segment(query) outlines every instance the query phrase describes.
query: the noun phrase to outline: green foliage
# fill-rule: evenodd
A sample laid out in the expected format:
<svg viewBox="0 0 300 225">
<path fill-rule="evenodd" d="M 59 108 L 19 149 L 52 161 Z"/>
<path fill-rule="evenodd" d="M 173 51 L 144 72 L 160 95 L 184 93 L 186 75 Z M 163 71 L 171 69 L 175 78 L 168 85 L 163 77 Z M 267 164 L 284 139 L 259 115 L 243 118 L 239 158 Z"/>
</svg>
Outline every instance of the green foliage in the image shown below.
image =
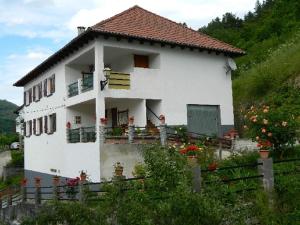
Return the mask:
<svg viewBox="0 0 300 225">
<path fill-rule="evenodd" d="M 254 65 L 248 70 L 243 72 L 240 77 L 234 80 L 233 85 L 233 89 L 235 105 L 242 103 L 245 104 L 246 102 L 251 103 L 261 100 L 267 96 L 276 95 L 277 91 L 281 89 L 281 85 L 282 86 L 292 79 L 300 75 L 300 66 L 299 62 L 300 58 L 300 32 L 298 34 L 284 44 L 283 44 L 275 51 L 270 54 L 268 59 L 258 64 Z"/>
<path fill-rule="evenodd" d="M 18 106 L 12 103 L 5 100 L 0 100 L 0 134 L 3 133 L 11 133 L 15 132 L 15 122 L 16 114 L 14 114 L 14 112 L 18 107 Z"/>
<path fill-rule="evenodd" d="M 11 151 L 11 160 L 8 165 L 11 166 L 24 166 L 24 152 L 22 151 Z"/>
<path fill-rule="evenodd" d="M 122 136 L 123 132 L 122 128 L 120 127 L 117 127 L 113 128 L 112 132 L 112 136 Z"/>
<path fill-rule="evenodd" d="M 6 148 L 4 147 L 8 147 L 12 142 L 17 142 L 19 140 L 18 135 L 14 134 L 0 134 L 0 150 Z"/>
<path fill-rule="evenodd" d="M 294 32 L 300 28 L 300 4 L 298 0 L 268 0 L 261 3 L 257 2 L 253 12 L 248 12 L 243 19 L 237 17 L 231 13 L 224 14 L 222 19 L 218 18 L 215 19 L 206 26 L 198 30 L 219 39 L 232 44 L 246 50 L 248 54 L 238 59 L 239 70 L 233 76 L 238 76 L 242 74 L 244 70 L 248 70 L 252 65 L 263 61 L 268 58 L 270 51 L 275 49 L 289 38 L 294 35 Z"/>
<path fill-rule="evenodd" d="M 290 111 L 284 110 L 279 107 L 275 108 L 271 108 L 268 106 L 263 106 L 259 105 L 258 107 L 253 106 L 248 110 L 246 111 L 244 116 L 246 125 L 245 127 L 253 140 L 258 142 L 259 147 L 263 149 L 270 149 L 274 148 L 275 151 L 284 151 L 288 147 L 293 146 L 296 140 L 296 132 L 299 127 L 299 124 L 294 115 Z"/>
<path fill-rule="evenodd" d="M 77 203 L 53 203 L 45 207 L 36 218 L 29 218 L 21 224 L 26 225 L 45 225 L 68 224 L 77 225 L 87 224 L 112 225 L 116 224 L 125 225 L 161 225 L 167 224 L 174 225 L 188 225 L 192 224 L 199 225 L 221 225 L 230 224 L 241 225 L 254 223 L 266 225 L 275 224 L 293 224 L 290 220 L 291 216 L 299 215 L 299 203 L 298 194 L 300 181 L 299 176 L 285 177 L 275 180 L 276 187 L 274 195 L 274 202 L 271 206 L 268 197 L 262 190 L 259 180 L 255 181 L 238 181 L 225 184 L 221 182 L 224 176 L 233 177 L 253 175 L 258 169 L 254 167 L 223 171 L 207 172 L 201 193 L 193 193 L 192 188 L 192 182 L 190 168 L 186 162 L 186 158 L 179 153 L 178 149 L 172 148 L 164 148 L 160 146 L 150 146 L 144 151 L 145 165 L 138 164 L 146 178 L 134 181 L 123 181 L 116 179 L 112 183 L 108 183 L 101 189 L 107 193 L 98 196 L 98 200 L 86 205 Z M 219 163 L 220 166 L 237 165 L 243 163 L 249 164 L 257 161 L 258 153 L 244 153 L 240 155 L 235 155 Z M 300 166 L 296 164 L 291 166 L 275 164 L 276 172 L 289 169 L 293 170 Z M 253 186 L 256 191 L 244 191 L 237 193 L 238 190 L 245 189 Z M 300 154 L 299 149 L 291 153 L 291 158 Z"/>
</svg>

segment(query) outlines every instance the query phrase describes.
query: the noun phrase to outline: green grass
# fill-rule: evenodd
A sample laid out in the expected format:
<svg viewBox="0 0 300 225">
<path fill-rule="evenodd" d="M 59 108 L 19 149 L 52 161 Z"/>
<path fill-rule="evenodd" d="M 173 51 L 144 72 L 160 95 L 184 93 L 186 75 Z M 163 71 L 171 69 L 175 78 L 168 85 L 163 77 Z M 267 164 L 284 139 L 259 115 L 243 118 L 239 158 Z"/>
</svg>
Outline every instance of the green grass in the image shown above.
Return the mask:
<svg viewBox="0 0 300 225">
<path fill-rule="evenodd" d="M 295 77 L 300 76 L 300 31 L 293 38 L 282 45 L 276 50 L 270 54 L 269 58 L 265 61 L 261 63 L 252 65 L 251 69 L 241 72 L 241 75 L 233 81 L 233 92 L 235 105 L 242 103 L 250 103 L 259 101 L 263 99 L 267 96 L 271 94 L 284 83 L 285 83 L 290 79 Z"/>
</svg>

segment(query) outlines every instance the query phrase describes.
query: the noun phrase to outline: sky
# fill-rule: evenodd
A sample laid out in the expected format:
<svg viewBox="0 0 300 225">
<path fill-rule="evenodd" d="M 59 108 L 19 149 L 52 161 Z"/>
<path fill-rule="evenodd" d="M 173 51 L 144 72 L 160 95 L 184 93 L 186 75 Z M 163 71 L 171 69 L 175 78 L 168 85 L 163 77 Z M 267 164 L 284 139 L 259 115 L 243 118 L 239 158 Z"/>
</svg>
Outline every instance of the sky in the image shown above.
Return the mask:
<svg viewBox="0 0 300 225">
<path fill-rule="evenodd" d="M 135 5 L 138 5 L 148 10 L 168 18 L 177 22 L 186 22 L 188 26 L 197 29 L 205 25 L 218 16 L 220 17 L 227 12 L 231 12 L 241 17 L 250 10 L 253 10 L 256 0 L 150 0 L 58 0 L 0 0 L 0 99 L 5 99 L 21 106 L 23 99 L 23 88 L 12 87 L 13 83 L 19 79 L 52 54 L 62 47 L 77 35 L 77 26 L 91 26 L 100 21 L 125 10 Z"/>
</svg>

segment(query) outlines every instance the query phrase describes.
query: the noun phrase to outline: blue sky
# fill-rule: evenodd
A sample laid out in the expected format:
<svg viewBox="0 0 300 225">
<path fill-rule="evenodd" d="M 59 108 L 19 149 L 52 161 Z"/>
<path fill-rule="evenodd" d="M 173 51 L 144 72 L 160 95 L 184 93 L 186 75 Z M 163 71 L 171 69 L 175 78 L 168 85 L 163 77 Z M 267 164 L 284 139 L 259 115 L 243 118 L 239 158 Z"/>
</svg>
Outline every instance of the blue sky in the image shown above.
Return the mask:
<svg viewBox="0 0 300 225">
<path fill-rule="evenodd" d="M 76 34 L 76 26 L 90 26 L 100 21 L 135 5 L 137 5 L 178 22 L 185 22 L 195 30 L 204 25 L 217 16 L 221 17 L 225 12 L 232 12 L 239 16 L 243 16 L 248 11 L 253 9 L 255 4 L 256 0 L 150 0 L 86 0 L 82 1 L 70 0 L 0 0 L 0 99 L 6 99 L 19 105 L 22 105 L 22 88 L 13 87 L 12 84 L 72 39 Z"/>
</svg>

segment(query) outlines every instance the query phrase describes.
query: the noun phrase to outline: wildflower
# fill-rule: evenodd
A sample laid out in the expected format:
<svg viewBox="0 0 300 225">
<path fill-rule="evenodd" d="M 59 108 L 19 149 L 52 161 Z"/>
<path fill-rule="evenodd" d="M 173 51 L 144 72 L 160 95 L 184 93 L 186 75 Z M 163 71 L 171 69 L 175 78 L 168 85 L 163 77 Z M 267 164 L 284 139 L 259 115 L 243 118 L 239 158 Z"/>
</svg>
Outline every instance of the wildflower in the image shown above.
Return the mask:
<svg viewBox="0 0 300 225">
<path fill-rule="evenodd" d="M 263 119 L 263 124 L 267 125 L 268 124 L 268 120 L 267 119 Z"/>
<path fill-rule="evenodd" d="M 262 133 L 266 133 L 266 129 L 264 128 L 262 128 L 261 131 Z"/>
<path fill-rule="evenodd" d="M 263 111 L 263 113 L 268 113 L 269 111 L 269 109 L 268 108 L 264 108 Z"/>
<path fill-rule="evenodd" d="M 283 121 L 282 124 L 283 127 L 286 127 L 288 123 L 285 121 Z"/>
<path fill-rule="evenodd" d="M 258 136 L 256 136 L 256 140 L 259 140 L 261 138 Z"/>
<path fill-rule="evenodd" d="M 272 135 L 272 133 L 270 131 L 268 134 L 268 137 L 271 137 Z"/>
<path fill-rule="evenodd" d="M 243 126 L 244 129 L 248 129 L 248 126 L 246 125 Z"/>
</svg>

